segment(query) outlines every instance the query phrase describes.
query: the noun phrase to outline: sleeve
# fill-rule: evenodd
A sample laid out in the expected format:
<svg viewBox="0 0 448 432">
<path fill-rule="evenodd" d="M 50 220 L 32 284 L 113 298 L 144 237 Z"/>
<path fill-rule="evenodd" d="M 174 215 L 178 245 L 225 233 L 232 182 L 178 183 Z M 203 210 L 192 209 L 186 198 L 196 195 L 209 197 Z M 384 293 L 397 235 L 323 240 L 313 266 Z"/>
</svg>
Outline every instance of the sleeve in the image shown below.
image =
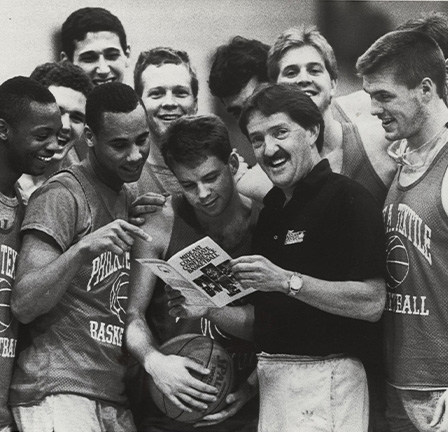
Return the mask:
<svg viewBox="0 0 448 432">
<path fill-rule="evenodd" d="M 384 276 L 385 262 L 385 237 L 382 216 L 381 212 L 373 197 L 365 190 L 361 187 L 357 187 L 347 194 L 342 208 L 343 212 L 342 223 L 340 231 L 340 238 L 341 244 L 344 244 L 345 250 L 342 254 L 345 261 L 344 265 L 348 270 L 348 280 L 362 280 Z"/>
<path fill-rule="evenodd" d="M 56 180 L 46 183 L 33 193 L 28 204 L 21 230 L 22 234 L 30 230 L 37 230 L 42 232 L 54 239 L 61 249 L 64 252 L 82 236 L 88 232 L 91 224 L 90 216 L 81 186 L 74 179 L 69 186 Z"/>
</svg>

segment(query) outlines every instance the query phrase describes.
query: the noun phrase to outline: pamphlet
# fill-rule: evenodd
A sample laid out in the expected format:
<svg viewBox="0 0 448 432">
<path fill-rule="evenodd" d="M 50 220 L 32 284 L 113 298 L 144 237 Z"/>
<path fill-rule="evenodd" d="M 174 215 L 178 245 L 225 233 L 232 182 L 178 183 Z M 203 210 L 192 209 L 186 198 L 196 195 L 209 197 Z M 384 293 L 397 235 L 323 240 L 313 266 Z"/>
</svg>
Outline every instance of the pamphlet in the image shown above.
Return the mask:
<svg viewBox="0 0 448 432">
<path fill-rule="evenodd" d="M 136 260 L 141 263 L 150 267 L 152 272 L 173 288 L 181 291 L 186 300 L 187 304 L 201 306 L 222 307 L 255 291 L 253 288 L 244 288 L 236 279 L 229 266 L 231 258 L 224 250 L 208 236 L 174 254 L 167 262 L 159 259 L 141 258 Z"/>
</svg>

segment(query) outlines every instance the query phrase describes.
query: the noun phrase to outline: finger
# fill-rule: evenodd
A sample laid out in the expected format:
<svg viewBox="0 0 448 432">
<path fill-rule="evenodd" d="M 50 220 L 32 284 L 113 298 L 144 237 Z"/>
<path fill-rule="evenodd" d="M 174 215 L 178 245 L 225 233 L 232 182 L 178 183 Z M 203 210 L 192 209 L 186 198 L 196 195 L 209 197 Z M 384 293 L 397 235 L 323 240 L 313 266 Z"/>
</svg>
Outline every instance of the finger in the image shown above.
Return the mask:
<svg viewBox="0 0 448 432">
<path fill-rule="evenodd" d="M 143 225 L 145 223 L 145 219 L 140 217 L 130 217 L 129 220 L 130 223 L 134 225 L 139 227 Z"/>
<path fill-rule="evenodd" d="M 133 237 L 135 238 L 136 237 L 140 238 L 145 241 L 150 241 L 153 239 L 147 233 L 140 228 L 129 223 L 129 222 L 122 220 L 119 221 L 119 222 L 122 229 Z"/>
<path fill-rule="evenodd" d="M 158 206 L 165 204 L 166 200 L 169 195 L 170 194 L 160 194 L 153 192 L 149 192 L 136 198 L 132 204 L 132 208 L 133 207 L 141 205 Z"/>
<path fill-rule="evenodd" d="M 173 307 L 169 306 L 170 308 L 168 312 L 170 316 L 177 318 L 184 318 L 187 316 L 186 312 L 183 308 L 179 306 Z"/>
<path fill-rule="evenodd" d="M 441 420 L 442 416 L 444 412 L 444 407 L 445 407 L 444 403 L 444 399 L 442 396 L 438 401 L 438 402 L 434 411 L 434 413 L 432 421 L 430 424 L 431 427 L 433 427 L 438 424 Z"/>
<path fill-rule="evenodd" d="M 189 381 L 189 385 L 194 388 L 204 393 L 214 394 L 218 393 L 218 389 L 215 387 L 205 383 L 194 377 L 190 375 L 192 377 Z M 208 375 L 210 372 L 210 370 L 204 367 L 193 360 L 189 359 L 190 358 L 185 358 L 185 367 L 189 369 L 202 375 Z"/>
<path fill-rule="evenodd" d="M 179 399 L 173 395 L 166 395 L 171 402 L 178 408 L 180 409 L 188 412 L 192 412 L 193 411 L 189 406 L 185 404 Z"/>
<path fill-rule="evenodd" d="M 151 213 L 154 213 L 160 210 L 163 206 L 163 204 L 157 205 L 153 204 L 153 205 L 148 204 L 144 205 L 140 204 L 136 206 L 131 208 L 129 212 L 131 216 L 138 216 Z"/>
<path fill-rule="evenodd" d="M 188 406 L 190 409 L 190 413 L 192 410 L 197 411 L 204 411 L 208 408 L 208 404 L 206 403 L 189 396 L 190 395 L 184 394 L 179 394 L 178 397 L 184 405 Z"/>
</svg>

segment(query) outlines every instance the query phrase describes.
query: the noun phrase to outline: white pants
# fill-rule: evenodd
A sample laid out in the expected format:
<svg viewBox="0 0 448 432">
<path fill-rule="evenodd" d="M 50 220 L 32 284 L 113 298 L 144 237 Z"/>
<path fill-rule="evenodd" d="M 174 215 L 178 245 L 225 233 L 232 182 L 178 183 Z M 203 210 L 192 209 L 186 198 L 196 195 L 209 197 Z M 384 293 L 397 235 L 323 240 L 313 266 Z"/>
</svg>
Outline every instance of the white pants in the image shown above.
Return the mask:
<svg viewBox="0 0 448 432">
<path fill-rule="evenodd" d="M 272 355 L 263 353 L 258 356 L 258 364 L 257 369 L 260 388 L 260 414 L 258 432 L 364 432 L 368 431 L 368 417 L 369 409 L 368 388 L 364 368 L 359 360 L 345 357 L 321 358 L 316 358 L 288 355 Z"/>
<path fill-rule="evenodd" d="M 132 432 L 136 431 L 130 411 L 124 408 L 116 407 L 104 402 L 97 401 L 81 396 L 73 394 L 56 394 L 45 397 L 39 404 L 27 406 L 14 406 L 12 410 L 20 432 Z"/>
</svg>

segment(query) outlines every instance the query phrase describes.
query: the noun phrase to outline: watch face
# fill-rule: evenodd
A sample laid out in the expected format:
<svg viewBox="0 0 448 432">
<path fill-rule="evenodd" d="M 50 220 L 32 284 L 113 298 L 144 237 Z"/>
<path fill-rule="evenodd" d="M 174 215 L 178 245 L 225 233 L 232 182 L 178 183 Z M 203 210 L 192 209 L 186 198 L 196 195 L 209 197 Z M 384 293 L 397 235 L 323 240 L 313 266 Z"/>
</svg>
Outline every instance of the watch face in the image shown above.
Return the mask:
<svg viewBox="0 0 448 432">
<path fill-rule="evenodd" d="M 300 290 L 302 288 L 303 282 L 302 277 L 297 274 L 293 274 L 290 280 L 290 291 L 291 291 L 295 294 L 297 294 Z"/>
</svg>

